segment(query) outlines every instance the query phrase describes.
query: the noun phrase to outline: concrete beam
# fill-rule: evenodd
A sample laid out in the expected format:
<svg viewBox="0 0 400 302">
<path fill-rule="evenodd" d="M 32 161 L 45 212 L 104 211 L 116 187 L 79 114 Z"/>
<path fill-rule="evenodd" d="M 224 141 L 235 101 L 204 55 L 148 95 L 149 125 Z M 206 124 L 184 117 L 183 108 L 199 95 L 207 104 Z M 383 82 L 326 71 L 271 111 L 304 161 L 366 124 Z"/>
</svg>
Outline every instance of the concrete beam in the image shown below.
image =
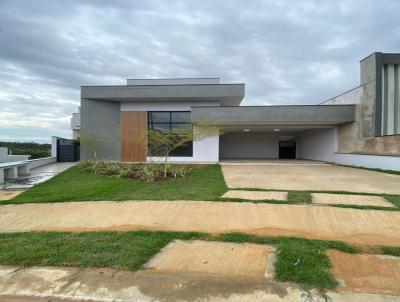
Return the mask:
<svg viewBox="0 0 400 302">
<path fill-rule="evenodd" d="M 140 85 L 114 86 L 81 86 L 81 99 L 87 99 L 130 102 L 139 101 L 175 101 L 208 100 L 219 101 L 223 105 L 238 106 L 244 97 L 245 89 L 245 84 L 189 84 L 185 85 Z"/>
<path fill-rule="evenodd" d="M 229 125 L 252 124 L 332 124 L 330 125 L 345 123 L 354 121 L 354 115 L 355 105 L 311 105 L 309 106 L 264 106 L 260 107 L 256 106 L 252 107 L 194 107 L 192 110 L 192 122 L 207 122 L 213 124 Z"/>
</svg>

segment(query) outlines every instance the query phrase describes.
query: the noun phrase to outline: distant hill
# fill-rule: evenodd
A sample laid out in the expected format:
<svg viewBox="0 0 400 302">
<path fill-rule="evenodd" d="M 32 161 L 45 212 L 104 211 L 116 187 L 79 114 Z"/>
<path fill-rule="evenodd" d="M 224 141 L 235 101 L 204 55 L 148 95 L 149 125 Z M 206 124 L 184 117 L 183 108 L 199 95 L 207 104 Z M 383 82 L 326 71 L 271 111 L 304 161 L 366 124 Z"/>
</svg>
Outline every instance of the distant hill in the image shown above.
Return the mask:
<svg viewBox="0 0 400 302">
<path fill-rule="evenodd" d="M 25 143 L 15 142 L 4 142 L 0 141 L 0 147 L 6 147 L 15 155 L 31 155 L 31 159 L 33 159 L 47 157 L 51 156 L 51 145 L 49 144 L 40 144 L 32 142 Z"/>
</svg>

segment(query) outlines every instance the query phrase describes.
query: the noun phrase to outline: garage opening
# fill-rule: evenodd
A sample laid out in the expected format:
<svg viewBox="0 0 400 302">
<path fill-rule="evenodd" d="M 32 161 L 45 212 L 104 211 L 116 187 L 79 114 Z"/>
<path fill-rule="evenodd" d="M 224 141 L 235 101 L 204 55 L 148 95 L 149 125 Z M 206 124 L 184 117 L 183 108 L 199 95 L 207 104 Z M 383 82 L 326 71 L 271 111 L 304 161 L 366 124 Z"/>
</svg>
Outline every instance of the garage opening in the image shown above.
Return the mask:
<svg viewBox="0 0 400 302">
<path fill-rule="evenodd" d="M 233 131 L 225 133 L 220 136 L 219 149 L 220 160 L 258 160 L 281 159 L 296 159 L 296 136 L 292 133 L 279 133 L 272 129 L 269 131 Z"/>
</svg>

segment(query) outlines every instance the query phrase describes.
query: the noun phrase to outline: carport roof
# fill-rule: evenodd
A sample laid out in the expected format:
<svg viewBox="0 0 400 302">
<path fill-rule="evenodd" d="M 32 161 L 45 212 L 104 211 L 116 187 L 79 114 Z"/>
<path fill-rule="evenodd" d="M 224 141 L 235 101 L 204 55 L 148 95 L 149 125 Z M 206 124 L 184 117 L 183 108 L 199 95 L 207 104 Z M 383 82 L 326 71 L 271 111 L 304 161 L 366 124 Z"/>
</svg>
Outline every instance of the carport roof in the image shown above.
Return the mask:
<svg viewBox="0 0 400 302">
<path fill-rule="evenodd" d="M 354 115 L 355 105 L 289 105 L 287 106 L 248 106 L 226 107 L 192 107 L 192 122 L 206 122 L 211 124 L 226 125 L 246 125 L 291 124 L 306 124 L 310 125 L 321 124 L 328 124 L 332 125 L 346 123 L 354 121 Z"/>
</svg>

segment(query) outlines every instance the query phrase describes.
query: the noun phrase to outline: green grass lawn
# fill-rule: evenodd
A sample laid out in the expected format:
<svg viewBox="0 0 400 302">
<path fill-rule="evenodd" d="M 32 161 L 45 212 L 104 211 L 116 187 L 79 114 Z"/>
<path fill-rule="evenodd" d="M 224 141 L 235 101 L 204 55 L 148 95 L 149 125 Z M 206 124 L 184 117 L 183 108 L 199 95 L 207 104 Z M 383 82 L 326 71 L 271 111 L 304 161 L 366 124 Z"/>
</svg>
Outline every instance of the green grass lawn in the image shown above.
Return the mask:
<svg viewBox="0 0 400 302">
<path fill-rule="evenodd" d="M 214 200 L 218 198 L 226 192 L 227 188 L 219 165 L 193 165 L 191 170 L 186 177 L 148 183 L 141 181 L 110 176 L 99 175 L 92 172 L 82 170 L 78 167 L 73 167 L 57 175 L 51 179 L 30 189 L 11 200 L 1 203 L 22 203 L 45 202 L 79 201 L 102 200 Z"/>
<path fill-rule="evenodd" d="M 15 203 L 51 202 L 74 201 L 86 201 L 109 200 L 117 201 L 128 200 L 201 200 L 220 201 L 253 202 L 249 200 L 220 198 L 228 189 L 225 183 L 221 169 L 219 165 L 192 165 L 191 170 L 186 177 L 148 183 L 141 181 L 105 175 L 100 175 L 74 166 L 49 180 L 30 189 L 11 200 L 2 202 L 2 204 Z M 361 194 L 366 195 L 379 195 L 379 194 L 333 191 L 302 191 L 286 190 L 288 194 L 288 201 L 271 200 L 257 201 L 258 202 L 285 204 L 311 204 L 311 193 Z M 400 195 L 381 194 L 386 200 L 394 204 L 395 208 L 345 205 L 333 205 L 331 206 L 361 209 L 396 210 L 400 210 Z M 281 190 L 269 190 L 253 188 L 243 188 L 242 190 L 267 191 L 283 191 Z"/>
<path fill-rule="evenodd" d="M 277 246 L 276 279 L 280 281 L 294 282 L 304 287 L 333 288 L 338 284 L 328 271 L 331 265 L 328 258 L 324 253 L 326 249 L 337 249 L 341 251 L 353 253 L 358 252 L 358 249 L 341 242 L 312 240 L 286 237 L 261 237 L 237 233 L 232 233 L 215 236 L 199 233 L 134 231 L 136 232 L 98 232 L 76 233 L 37 232 L 27 233 L 6 233 L 0 234 L 0 265 L 41 266 L 107 267 L 134 271 L 139 269 L 166 245 L 175 239 L 186 240 L 199 239 L 242 243 L 247 242 L 259 244 L 269 244 Z"/>
</svg>

